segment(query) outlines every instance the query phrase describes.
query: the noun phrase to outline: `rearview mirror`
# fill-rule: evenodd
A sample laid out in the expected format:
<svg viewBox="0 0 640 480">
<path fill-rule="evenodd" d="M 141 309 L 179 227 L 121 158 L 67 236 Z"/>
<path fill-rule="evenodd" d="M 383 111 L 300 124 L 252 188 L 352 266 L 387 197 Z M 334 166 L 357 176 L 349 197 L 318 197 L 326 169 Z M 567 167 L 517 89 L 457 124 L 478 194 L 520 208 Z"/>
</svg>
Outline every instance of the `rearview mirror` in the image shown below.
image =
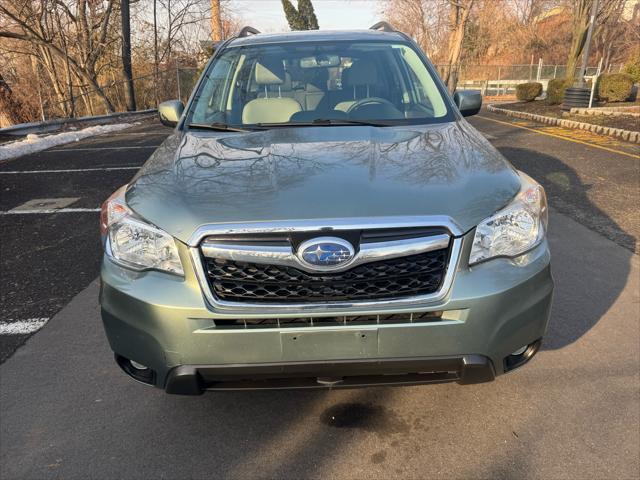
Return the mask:
<svg viewBox="0 0 640 480">
<path fill-rule="evenodd" d="M 475 115 L 480 111 L 482 104 L 482 97 L 480 91 L 476 90 L 467 90 L 463 91 L 456 91 L 454 94 L 454 101 L 460 112 L 465 117 Z"/>
<path fill-rule="evenodd" d="M 340 65 L 341 61 L 339 55 L 318 55 L 310 57 L 305 57 L 300 59 L 300 68 L 317 68 L 322 67 L 326 68 L 331 67 L 336 67 Z"/>
<path fill-rule="evenodd" d="M 166 126 L 172 127 L 176 126 L 184 110 L 184 106 L 180 100 L 170 100 L 161 103 L 158 108 L 158 112 L 161 123 Z"/>
</svg>

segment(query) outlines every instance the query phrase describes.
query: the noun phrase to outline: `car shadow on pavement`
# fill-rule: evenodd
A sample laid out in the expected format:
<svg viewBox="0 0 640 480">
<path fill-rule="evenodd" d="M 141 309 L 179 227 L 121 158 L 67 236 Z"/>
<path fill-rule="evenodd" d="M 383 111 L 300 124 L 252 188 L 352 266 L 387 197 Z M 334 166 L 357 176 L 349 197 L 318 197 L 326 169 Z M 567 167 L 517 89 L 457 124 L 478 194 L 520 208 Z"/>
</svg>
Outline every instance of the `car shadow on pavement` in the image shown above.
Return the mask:
<svg viewBox="0 0 640 480">
<path fill-rule="evenodd" d="M 375 439 L 379 451 L 405 441 L 411 428 L 408 420 L 395 411 L 393 397 L 395 388 L 382 388 L 349 390 L 283 391 L 210 393 L 196 400 L 198 407 L 195 414 L 184 408 L 184 398 L 176 398 L 176 412 L 184 412 L 185 416 L 195 416 L 210 424 L 210 430 L 201 432 L 203 440 L 216 438 L 216 456 L 223 459 L 214 478 L 322 478 L 322 472 L 344 469 L 344 452 L 353 440 L 359 438 Z M 375 470 L 376 458 L 357 460 Z M 207 416 L 207 411 L 220 411 L 220 414 Z M 172 417 L 171 422 L 179 425 L 181 421 Z M 229 438 L 228 442 L 219 443 L 221 438 Z"/>
<path fill-rule="evenodd" d="M 588 194 L 590 186 L 582 183 L 577 173 L 558 158 L 528 149 L 508 147 L 500 147 L 500 152 L 517 168 L 530 175 L 544 186 L 551 209 L 548 235 L 552 257 L 552 267 L 555 283 L 554 301 L 548 330 L 543 343 L 543 349 L 557 349 L 573 343 L 594 327 L 621 294 L 627 284 L 636 238 L 624 230 L 604 211 L 591 201 Z M 590 244 L 598 246 L 588 249 L 581 248 L 579 238 L 586 235 L 592 237 Z M 613 245 L 609 240 L 616 242 L 620 247 Z M 566 217 L 570 218 L 576 222 L 567 221 Z"/>
<path fill-rule="evenodd" d="M 413 426 L 406 417 L 398 413 L 393 405 L 396 387 L 341 390 L 290 390 L 209 392 L 202 396 L 190 397 L 168 395 L 161 391 L 142 388 L 114 369 L 116 376 L 111 383 L 117 386 L 118 396 L 128 399 L 127 406 L 116 417 L 108 417 L 100 414 L 89 416 L 86 411 L 78 411 L 74 416 L 80 427 L 80 435 L 69 435 L 67 448 L 80 458 L 91 458 L 95 465 L 101 464 L 103 469 L 95 478 L 322 478 L 322 472 L 342 467 L 342 451 L 355 438 L 375 439 L 377 450 L 407 443 L 407 436 Z M 102 404 L 113 405 L 115 391 L 99 394 Z M 58 473 L 71 473 L 80 471 L 67 458 L 65 468 Z M 153 451 L 153 461 L 135 453 Z M 351 460 L 367 464 L 367 460 L 353 456 Z M 368 460 L 374 470 L 377 456 Z M 96 441 L 103 447 L 103 451 L 95 451 Z"/>
</svg>

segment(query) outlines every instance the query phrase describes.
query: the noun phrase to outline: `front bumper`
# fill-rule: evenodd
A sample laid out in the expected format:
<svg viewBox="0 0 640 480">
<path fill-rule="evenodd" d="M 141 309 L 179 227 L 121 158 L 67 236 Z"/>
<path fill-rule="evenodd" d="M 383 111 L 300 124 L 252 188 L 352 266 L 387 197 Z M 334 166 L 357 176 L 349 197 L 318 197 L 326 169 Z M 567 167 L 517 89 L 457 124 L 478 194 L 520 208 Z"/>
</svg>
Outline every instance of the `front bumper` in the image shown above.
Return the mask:
<svg viewBox="0 0 640 480">
<path fill-rule="evenodd" d="M 489 382 L 495 378 L 495 372 L 491 361 L 486 357 L 478 355 L 465 355 L 457 357 L 390 358 L 370 360 L 366 359 L 332 361 L 285 362 L 267 364 L 221 365 L 184 365 L 176 367 L 169 372 L 165 387 L 167 393 L 194 395 L 207 390 L 282 389 L 287 388 L 344 388 L 387 385 L 413 385 L 457 381 L 462 384 Z"/>
<path fill-rule="evenodd" d="M 394 383 L 409 384 L 454 381 L 465 383 L 488 381 L 509 369 L 513 362 L 505 362 L 511 353 L 526 345 L 530 346 L 526 360 L 534 355 L 547 327 L 553 288 L 548 247 L 545 242 L 517 260 L 496 259 L 469 268 L 466 262 L 473 235 L 463 237 L 460 259 L 451 288 L 443 299 L 419 307 L 411 306 L 411 311 L 443 311 L 442 321 L 430 323 L 284 328 L 222 329 L 215 326 L 215 319 L 231 318 L 229 314 L 214 311 L 206 302 L 193 269 L 185 268 L 185 278 L 180 278 L 159 272 L 132 272 L 104 259 L 102 269 L 101 303 L 103 323 L 112 349 L 120 359 L 131 360 L 153 370 L 151 383 L 172 393 L 200 393 L 205 389 L 228 388 L 283 388 L 320 386 L 343 387 Z M 384 312 L 353 309 L 329 313 L 335 315 L 409 312 L 396 306 Z M 179 249 L 184 266 L 191 265 L 188 249 L 184 245 Z"/>
</svg>

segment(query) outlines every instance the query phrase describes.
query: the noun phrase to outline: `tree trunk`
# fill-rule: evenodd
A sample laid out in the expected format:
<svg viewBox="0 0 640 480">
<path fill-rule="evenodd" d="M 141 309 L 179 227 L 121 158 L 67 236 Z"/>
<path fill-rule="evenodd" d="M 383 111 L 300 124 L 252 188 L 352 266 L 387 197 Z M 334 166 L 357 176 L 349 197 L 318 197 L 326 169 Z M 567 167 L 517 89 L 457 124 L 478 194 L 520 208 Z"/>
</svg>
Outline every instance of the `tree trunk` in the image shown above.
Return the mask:
<svg viewBox="0 0 640 480">
<path fill-rule="evenodd" d="M 39 49 L 40 53 L 39 57 L 44 68 L 49 77 L 52 86 L 57 98 L 55 105 L 60 105 L 63 116 L 68 117 L 69 115 L 69 109 L 66 100 L 65 93 L 59 79 L 59 76 L 57 72 L 56 65 L 49 49 L 45 46 L 40 46 Z"/>
<path fill-rule="evenodd" d="M 568 55 L 565 77 L 568 81 L 573 82 L 575 81 L 577 66 L 584 48 L 588 30 L 592 0 L 573 0 L 572 40 Z"/>
<path fill-rule="evenodd" d="M 86 86 L 82 83 L 83 80 L 75 71 L 74 74 L 77 80 L 77 87 L 79 91 L 79 95 L 78 97 L 84 105 L 84 112 L 81 112 L 81 116 L 84 115 L 93 115 L 93 106 L 90 100 L 89 95 L 87 92 Z"/>
<path fill-rule="evenodd" d="M 69 62 L 69 56 L 67 40 L 65 35 L 61 35 L 62 46 L 65 56 L 64 60 L 68 99 L 69 103 L 68 112 L 68 117 L 75 117 L 75 100 L 73 90 L 73 85 L 70 65 Z M 56 20 L 58 29 L 61 33 L 64 31 L 62 25 L 59 12 L 56 8 L 55 12 L 56 14 Z"/>
<path fill-rule="evenodd" d="M 211 18 L 212 40 L 215 42 L 221 41 L 223 38 L 223 31 L 221 15 L 220 6 L 220 0 L 211 0 Z"/>
<path fill-rule="evenodd" d="M 136 106 L 135 95 L 132 70 L 131 55 L 130 15 L 129 0 L 121 0 L 122 43 L 122 53 L 123 73 L 125 80 L 125 96 L 128 111 L 136 111 Z"/>
<path fill-rule="evenodd" d="M 91 92 L 95 93 L 100 99 L 103 103 L 105 108 L 106 113 L 113 113 L 115 109 L 112 103 L 98 83 L 97 79 L 97 75 L 93 72 L 89 72 L 83 69 L 77 69 L 77 73 L 83 80 L 87 82 L 91 88 Z M 89 96 L 89 101 L 93 110 L 93 103 Z"/>
<path fill-rule="evenodd" d="M 165 53 L 167 54 L 165 58 L 164 53 L 162 57 L 167 59 L 165 61 L 168 68 L 171 64 L 172 48 L 172 43 L 171 38 L 173 26 L 171 0 L 167 0 L 167 20 L 168 18 L 167 27 L 167 32 L 168 38 L 167 45 Z"/>
<path fill-rule="evenodd" d="M 473 6 L 474 0 L 459 0 L 459 2 L 455 2 L 451 4 L 449 28 L 450 26 L 449 45 L 446 70 L 443 79 L 451 93 L 456 89 L 458 77 L 458 70 L 460 62 L 466 27 L 468 20 L 470 11 Z"/>
</svg>

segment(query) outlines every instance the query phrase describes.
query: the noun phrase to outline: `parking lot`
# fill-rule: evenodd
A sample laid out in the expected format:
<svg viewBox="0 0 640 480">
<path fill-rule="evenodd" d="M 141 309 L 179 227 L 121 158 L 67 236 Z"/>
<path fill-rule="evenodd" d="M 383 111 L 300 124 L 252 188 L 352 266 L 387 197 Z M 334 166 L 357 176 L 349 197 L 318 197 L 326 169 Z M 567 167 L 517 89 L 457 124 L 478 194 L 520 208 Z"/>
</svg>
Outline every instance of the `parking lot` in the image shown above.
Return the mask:
<svg viewBox="0 0 640 480">
<path fill-rule="evenodd" d="M 129 129 L 108 135 L 89 138 L 77 143 L 68 144 L 0 164 L 0 182 L 2 194 L 0 198 L 0 228 L 2 232 L 2 284 L 0 318 L 4 329 L 21 332 L 26 334 L 0 335 L 0 361 L 4 360 L 27 337 L 30 330 L 37 327 L 56 313 L 77 293 L 87 286 L 98 275 L 100 246 L 98 224 L 100 205 L 112 191 L 128 181 L 170 131 L 155 122 L 146 121 Z M 62 198 L 74 200 L 60 214 L 40 213 L 48 207 L 31 206 L 28 212 L 11 211 L 30 201 Z"/>
<path fill-rule="evenodd" d="M 640 158 L 637 146 L 592 135 L 573 138 L 572 133 L 484 113 L 470 121 L 516 166 L 545 185 L 551 206 L 550 237 L 556 290 L 551 322 L 541 353 L 527 366 L 488 384 L 461 386 L 455 384 L 358 390 L 209 393 L 201 397 L 175 397 L 133 382 L 116 367 L 102 329 L 97 302 L 100 253 L 98 221 L 100 203 L 116 188 L 126 183 L 170 131 L 151 119 L 126 130 L 69 144 L 0 164 L 0 236 L 1 248 L 0 373 L 0 477 L 9 478 L 352 478 L 638 478 L 640 474 L 640 266 L 637 253 L 640 234 Z M 68 199 L 62 209 L 52 213 L 47 206 L 52 199 Z M 13 210 L 30 201 L 29 212 Z"/>
</svg>

